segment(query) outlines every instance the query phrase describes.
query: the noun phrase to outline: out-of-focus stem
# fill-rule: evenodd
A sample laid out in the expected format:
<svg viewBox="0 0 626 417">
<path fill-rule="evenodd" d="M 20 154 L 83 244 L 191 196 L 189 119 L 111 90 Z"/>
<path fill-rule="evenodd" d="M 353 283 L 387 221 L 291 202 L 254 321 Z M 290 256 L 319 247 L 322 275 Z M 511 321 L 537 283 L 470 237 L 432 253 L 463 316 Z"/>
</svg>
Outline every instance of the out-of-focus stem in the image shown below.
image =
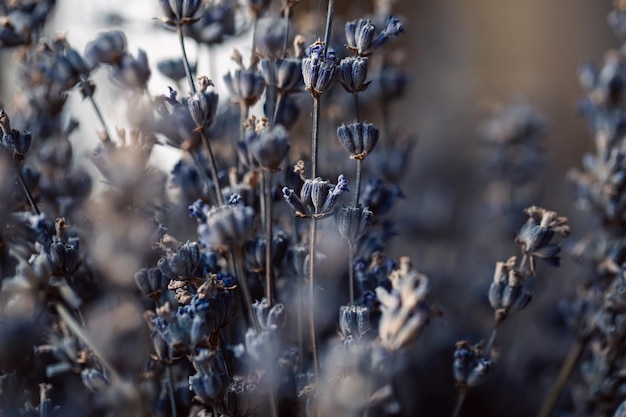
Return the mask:
<svg viewBox="0 0 626 417">
<path fill-rule="evenodd" d="M 314 295 L 315 281 L 316 245 L 317 235 L 317 218 L 313 217 L 310 224 L 309 245 L 309 319 L 311 343 L 316 390 L 319 389 L 319 372 L 317 351 L 315 323 L 315 299 Z"/>
<path fill-rule="evenodd" d="M 265 192 L 263 193 L 266 197 L 266 212 L 265 210 L 266 218 L 265 224 L 266 230 L 266 249 L 265 253 L 266 269 L 266 296 L 270 309 L 274 302 L 274 273 L 272 260 L 273 240 L 273 212 L 272 185 L 273 173 L 269 171 L 264 174 L 266 184 L 265 185 Z"/>
<path fill-rule="evenodd" d="M 183 58 L 186 75 L 188 81 L 191 94 L 195 94 L 196 92 L 195 82 L 194 82 L 192 73 L 191 69 L 186 52 L 184 41 L 184 36 L 181 24 L 177 24 L 177 32 Z"/>
<path fill-rule="evenodd" d="M 328 0 L 327 18 L 325 31 L 324 42 L 324 48 L 323 55 L 325 58 L 328 45 L 330 39 L 334 12 L 334 0 Z"/>
<path fill-rule="evenodd" d="M 105 135 L 104 140 L 106 142 L 110 142 L 111 138 L 108 127 L 98 105 L 97 104 L 89 87 L 88 80 L 85 76 L 81 76 L 80 79 L 82 90 L 89 101 L 96 115 L 103 130 Z"/>
<path fill-rule="evenodd" d="M 537 416 L 538 417 L 548 417 L 552 415 L 555 409 L 559 399 L 573 372 L 574 372 L 587 344 L 587 339 L 578 341 L 572 346 L 563 364 L 553 387 L 548 396 L 545 400 Z"/>
<path fill-rule="evenodd" d="M 209 165 L 209 169 L 211 174 L 214 185 L 214 191 L 216 195 L 216 200 L 219 205 L 223 205 L 224 202 L 219 181 L 218 173 L 216 163 L 209 140 L 205 133 L 203 128 L 200 128 L 200 133 L 206 148 L 207 152 Z"/>
<path fill-rule="evenodd" d="M 285 35 L 283 41 L 283 47 L 281 57 L 283 58 L 286 56 L 288 44 L 290 27 L 290 16 L 291 8 L 288 4 L 284 11 L 285 31 Z"/>
<path fill-rule="evenodd" d="M 314 101 L 313 111 L 312 132 L 311 157 L 311 174 L 313 180 L 317 177 L 317 162 L 318 144 L 319 128 L 320 106 L 320 97 L 316 95 L 313 97 Z"/>
<path fill-rule="evenodd" d="M 458 393 L 456 405 L 454 411 L 452 415 L 452 417 L 458 417 L 461 415 L 461 411 L 465 402 L 469 390 L 468 387 L 464 386 L 460 386 L 458 389 Z"/>
<path fill-rule="evenodd" d="M 40 210 L 37 205 L 25 181 L 19 168 L 14 165 L 14 167 L 18 181 L 30 205 L 32 209 L 37 215 L 41 214 Z"/>
<path fill-rule="evenodd" d="M 172 417 L 177 417 L 177 411 L 175 399 L 175 394 L 173 376 L 171 368 L 171 364 L 166 364 L 166 373 L 169 397 Z"/>
<path fill-rule="evenodd" d="M 243 249 L 241 248 L 234 249 L 235 255 L 235 259 L 234 257 L 237 278 L 240 284 L 249 317 L 252 325 L 257 329 L 257 325 L 253 310 L 252 309 L 252 299 L 247 280 L 247 275 L 245 272 L 245 266 Z"/>
<path fill-rule="evenodd" d="M 350 305 L 354 305 L 354 263 L 355 247 L 355 243 L 350 241 L 348 244 L 349 254 L 349 293 Z"/>
<path fill-rule="evenodd" d="M 75 336 L 83 342 L 99 360 L 109 373 L 111 377 L 111 382 L 115 384 L 121 382 L 121 377 L 109 362 L 105 358 L 103 354 L 97 349 L 83 329 L 66 308 L 59 302 L 55 303 L 55 308 L 61 318 L 67 325 Z"/>
</svg>

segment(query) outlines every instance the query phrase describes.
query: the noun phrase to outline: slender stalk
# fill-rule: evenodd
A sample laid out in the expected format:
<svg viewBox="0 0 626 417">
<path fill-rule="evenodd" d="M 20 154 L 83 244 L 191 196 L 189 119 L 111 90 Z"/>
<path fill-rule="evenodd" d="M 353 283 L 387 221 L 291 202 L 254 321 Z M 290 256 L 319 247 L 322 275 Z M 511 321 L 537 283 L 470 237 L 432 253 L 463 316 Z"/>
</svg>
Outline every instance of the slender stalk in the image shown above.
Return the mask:
<svg viewBox="0 0 626 417">
<path fill-rule="evenodd" d="M 194 80 L 192 74 L 191 68 L 188 59 L 185 47 L 184 41 L 184 37 L 182 27 L 180 24 L 177 24 L 177 32 L 180 46 L 182 53 L 186 75 L 189 85 L 190 91 L 192 95 L 196 93 L 196 89 Z"/>
<path fill-rule="evenodd" d="M 80 79 L 82 90 L 85 95 L 88 99 L 95 113 L 104 132 L 105 136 L 105 142 L 110 142 L 111 138 L 108 127 L 98 105 L 97 104 L 89 86 L 87 77 L 81 75 Z"/>
<path fill-rule="evenodd" d="M 256 15 L 253 20 L 252 44 L 251 50 L 250 61 L 251 62 L 252 62 L 255 56 L 256 50 L 256 37 L 258 25 L 259 16 L 257 15 Z"/>
<path fill-rule="evenodd" d="M 166 364 L 166 375 L 167 379 L 168 391 L 169 398 L 171 410 L 171 417 L 177 417 L 177 411 L 175 399 L 175 394 L 173 376 L 170 364 Z"/>
<path fill-rule="evenodd" d="M 277 95 L 274 109 L 271 121 L 271 127 L 272 125 L 273 127 L 276 122 L 278 115 L 278 113 L 282 104 L 283 99 L 283 95 L 281 92 L 277 92 Z"/>
<path fill-rule="evenodd" d="M 576 368 L 578 363 L 587 344 L 587 339 L 585 339 L 576 342 L 571 348 L 563 364 L 553 387 L 542 405 L 537 417 L 548 417 L 552 415 L 555 409 L 559 399 L 573 372 Z"/>
<path fill-rule="evenodd" d="M 316 340 L 315 321 L 315 305 L 314 303 L 315 299 L 314 295 L 316 254 L 315 249 L 317 237 L 317 218 L 313 217 L 310 222 L 309 249 L 309 319 L 311 343 L 316 391 L 319 387 L 318 383 L 319 379 L 319 371 Z"/>
<path fill-rule="evenodd" d="M 354 305 L 354 264 L 355 246 L 355 242 L 348 242 L 349 256 L 349 289 L 350 305 Z"/>
<path fill-rule="evenodd" d="M 200 133 L 206 148 L 209 160 L 209 168 L 213 182 L 214 186 L 214 191 L 216 195 L 216 200 L 219 205 L 223 205 L 224 203 L 223 197 L 219 181 L 217 166 L 211 146 L 207 136 L 201 127 Z"/>
<path fill-rule="evenodd" d="M 356 122 L 359 123 L 360 121 L 359 101 L 358 96 L 358 92 L 354 92 L 353 94 L 355 111 Z"/>
<path fill-rule="evenodd" d="M 241 141 L 245 141 L 245 125 L 249 115 L 249 106 L 242 102 L 240 104 L 240 131 L 239 138 Z M 241 175 L 242 169 L 241 163 L 236 152 L 236 165 L 237 173 Z M 234 148 L 237 151 L 237 144 L 235 139 Z M 248 153 L 248 157 L 251 161 L 252 159 L 249 152 Z"/>
<path fill-rule="evenodd" d="M 266 231 L 266 249 L 265 253 L 266 269 L 266 296 L 270 309 L 274 302 L 274 272 L 272 264 L 273 234 L 273 213 L 272 185 L 273 173 L 268 171 L 264 175 L 266 184 L 265 185 L 265 192 L 263 193 L 266 197 L 266 211 L 265 209 L 266 219 L 265 223 Z"/>
<path fill-rule="evenodd" d="M 276 400 L 276 396 L 273 377 L 272 379 L 271 377 L 269 391 L 270 413 L 270 417 L 278 417 L 278 409 Z M 273 369 L 270 371 L 272 375 L 273 373 Z"/>
<path fill-rule="evenodd" d="M 20 185 L 32 209 L 38 216 L 41 212 L 36 203 L 23 177 L 18 167 L 14 165 L 14 168 Z"/>
<path fill-rule="evenodd" d="M 305 367 L 303 365 L 304 359 L 304 335 L 303 312 L 302 307 L 304 300 L 304 281 L 300 281 L 302 277 L 299 277 L 297 284 L 297 303 L 296 310 L 297 330 L 298 340 L 299 362 L 299 370 L 301 370 Z"/>
<path fill-rule="evenodd" d="M 334 0 L 328 0 L 327 18 L 324 39 L 324 48 L 323 55 L 325 58 L 328 45 L 330 39 L 333 19 L 334 11 Z"/>
<path fill-rule="evenodd" d="M 255 318 L 254 313 L 252 309 L 252 299 L 247 280 L 247 276 L 245 272 L 244 254 L 242 247 L 234 249 L 235 254 L 234 259 L 236 274 L 238 278 L 238 282 L 240 283 L 242 292 L 251 324 L 256 328 L 258 327 Z"/>
<path fill-rule="evenodd" d="M 462 409 L 468 394 L 469 389 L 465 386 L 460 386 L 458 391 L 458 395 L 456 404 L 452 417 L 458 417 L 461 415 L 461 411 Z"/>
<path fill-rule="evenodd" d="M 57 302 L 54 305 L 60 317 L 67 325 L 77 338 L 81 340 L 92 352 L 95 355 L 110 374 L 112 383 L 118 383 L 122 381 L 121 377 L 109 362 L 105 358 L 99 350 L 97 349 L 83 329 L 66 308 L 62 304 Z"/>
<path fill-rule="evenodd" d="M 354 198 L 354 206 L 358 206 L 359 202 L 361 185 L 362 179 L 362 170 L 363 160 L 361 159 L 357 159 L 356 181 L 356 188 Z"/>
<path fill-rule="evenodd" d="M 288 4 L 287 6 L 284 13 L 285 29 L 285 35 L 283 41 L 283 47 L 281 57 L 286 57 L 286 56 L 288 45 L 290 26 L 290 16 L 291 8 Z"/>
<path fill-rule="evenodd" d="M 489 339 L 486 345 L 485 346 L 484 351 L 485 355 L 489 355 L 491 351 L 492 347 L 495 342 L 495 341 L 497 334 L 497 324 L 496 324 L 493 329 Z"/>
<path fill-rule="evenodd" d="M 311 174 L 313 180 L 317 177 L 317 158 L 318 144 L 319 128 L 320 106 L 320 97 L 315 95 L 314 96 L 313 117 L 312 134 L 311 157 Z"/>
</svg>

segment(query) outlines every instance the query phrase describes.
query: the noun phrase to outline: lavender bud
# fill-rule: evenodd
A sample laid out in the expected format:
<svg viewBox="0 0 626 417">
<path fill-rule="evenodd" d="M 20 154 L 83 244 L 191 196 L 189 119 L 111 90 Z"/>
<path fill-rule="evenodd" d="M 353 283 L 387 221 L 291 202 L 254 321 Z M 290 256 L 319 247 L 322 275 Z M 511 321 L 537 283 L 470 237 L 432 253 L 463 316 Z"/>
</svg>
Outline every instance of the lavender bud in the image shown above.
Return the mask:
<svg viewBox="0 0 626 417">
<path fill-rule="evenodd" d="M 346 306 L 341 306 L 340 311 L 339 326 L 344 338 L 352 337 L 354 340 L 358 341 L 365 332 L 369 330 L 369 310 L 366 306 L 352 305 L 348 305 Z"/>
<path fill-rule="evenodd" d="M 329 181 L 323 180 L 319 176 L 310 182 L 311 190 L 311 201 L 315 210 L 315 214 L 322 213 L 321 209 L 322 209 L 329 195 L 332 186 Z M 304 185 L 303 190 L 304 192 Z"/>
<path fill-rule="evenodd" d="M 354 243 L 366 232 L 373 218 L 373 213 L 366 208 L 350 206 L 339 209 L 336 215 L 336 221 L 338 225 L 341 236 L 347 240 Z"/>
<path fill-rule="evenodd" d="M 221 399 L 227 386 L 224 382 L 223 378 L 216 372 L 213 372 L 209 374 L 196 374 L 189 377 L 189 387 L 202 402 L 206 404 L 213 404 Z"/>
<path fill-rule="evenodd" d="M 298 59 L 291 59 L 280 59 L 276 60 L 275 68 L 276 74 L 276 87 L 279 92 L 284 93 L 300 90 L 302 83 L 303 85 L 302 70 L 302 60 Z"/>
<path fill-rule="evenodd" d="M 335 203 L 338 196 L 344 192 L 349 190 L 348 185 L 348 181 L 343 174 L 340 174 L 338 178 L 338 183 L 328 193 L 326 199 L 322 208 L 317 214 L 324 214 L 329 213 L 332 209 Z"/>
<path fill-rule="evenodd" d="M 273 306 L 269 312 L 267 319 L 266 325 L 266 329 L 275 331 L 279 330 L 285 325 L 286 319 L 285 308 L 283 304 L 279 303 Z"/>
<path fill-rule="evenodd" d="M 270 171 L 278 171 L 282 162 L 289 152 L 290 146 L 287 130 L 282 125 L 276 125 L 271 128 L 267 127 L 262 129 L 258 135 L 252 136 L 255 140 L 251 141 L 248 145 L 250 151 L 262 167 Z"/>
<path fill-rule="evenodd" d="M 521 310 L 525 308 L 530 302 L 532 299 L 532 293 L 528 291 L 525 291 L 519 296 L 515 304 L 515 306 L 517 310 Z"/>
<path fill-rule="evenodd" d="M 223 78 L 230 95 L 237 102 L 242 103 L 249 107 L 254 105 L 262 95 L 265 88 L 265 81 L 262 75 L 255 67 L 248 68 L 250 69 L 240 68 L 235 70 L 234 73 L 228 72 Z"/>
<path fill-rule="evenodd" d="M 503 307 L 503 296 L 504 292 L 507 287 L 506 281 L 499 281 L 497 282 L 492 282 L 490 286 L 488 296 L 491 307 L 495 310 Z"/>
<path fill-rule="evenodd" d="M 453 370 L 454 377 L 456 382 L 462 384 L 466 384 L 471 368 L 472 363 L 475 357 L 474 353 L 470 347 L 466 342 L 459 342 L 456 349 L 454 353 Z"/>
<path fill-rule="evenodd" d="M 379 136 L 379 130 L 372 124 L 367 122 L 363 123 L 354 122 L 346 126 L 342 124 L 337 130 L 337 135 L 340 143 L 346 150 L 352 154 L 350 158 L 363 159 L 367 154 L 371 152 L 377 143 Z"/>
<path fill-rule="evenodd" d="M 375 28 L 369 19 L 360 19 L 357 21 L 351 21 L 345 24 L 345 32 L 347 43 L 347 47 L 354 52 L 356 52 L 361 55 L 365 54 L 371 45 L 375 34 Z"/>
<path fill-rule="evenodd" d="M 257 322 L 262 329 L 266 329 L 269 313 L 270 312 L 268 300 L 266 298 L 262 298 L 260 301 L 256 301 L 252 306 L 257 320 Z"/>
<path fill-rule="evenodd" d="M 150 77 L 151 73 L 148 62 L 147 54 L 140 48 L 136 58 L 129 54 L 124 54 L 121 58 L 119 64 L 115 65 L 112 72 L 112 76 L 115 81 L 117 81 L 120 87 L 135 90 L 145 90 L 147 87 L 147 83 Z"/>
<path fill-rule="evenodd" d="M 474 366 L 469 373 L 466 382 L 467 386 L 474 387 L 479 385 L 483 383 L 488 379 L 489 373 L 491 369 L 492 363 L 489 359 L 483 358 L 479 358 L 476 362 Z"/>
<path fill-rule="evenodd" d="M 161 60 L 157 63 L 157 67 L 158 71 L 166 77 L 170 79 L 175 82 L 179 81 L 186 77 L 185 64 L 181 58 L 176 58 L 174 59 L 167 59 Z M 193 74 L 195 73 L 197 65 L 194 64 L 191 69 Z"/>
<path fill-rule="evenodd" d="M 522 286 L 518 284 L 514 285 L 507 285 L 503 292 L 502 301 L 502 308 L 508 309 L 515 304 L 522 293 Z"/>
<path fill-rule="evenodd" d="M 353 57 L 349 57 L 342 59 L 339 65 L 339 80 L 345 90 L 351 93 L 355 93 L 365 91 L 371 82 L 364 83 L 367 77 L 368 59 L 360 56 Z"/>
<path fill-rule="evenodd" d="M 283 191 L 283 198 L 296 214 L 300 213 L 300 215 L 306 215 L 307 211 L 303 203 L 293 190 L 283 186 L 282 193 Z"/>
<path fill-rule="evenodd" d="M 135 273 L 134 279 L 136 284 L 139 289 L 144 295 L 148 295 L 153 292 L 148 278 L 147 270 L 144 268 Z"/>
<path fill-rule="evenodd" d="M 208 246 L 215 246 L 225 248 L 242 247 L 245 242 L 253 231 L 254 219 L 254 210 L 250 207 L 227 205 L 212 209 L 207 215 L 207 219 L 206 224 L 200 224 L 198 229 L 201 241 Z"/>
<path fill-rule="evenodd" d="M 30 131 L 22 130 L 24 131 L 20 132 L 16 143 L 15 151 L 20 154 L 24 155 L 29 150 L 31 143 L 32 137 Z"/>
<path fill-rule="evenodd" d="M 303 59 L 302 64 L 302 72 L 305 88 L 313 97 L 318 97 L 324 92 L 331 88 L 335 80 L 338 70 L 338 66 L 334 59 L 334 54 L 329 51 L 325 57 L 322 54 L 324 50 L 324 43 L 320 41 L 316 41 L 310 48 L 310 53 L 309 57 Z"/>
<path fill-rule="evenodd" d="M 187 100 L 189 112 L 197 127 L 202 128 L 209 127 L 213 122 L 217 110 L 219 97 L 217 93 L 202 90 L 197 92 Z"/>
<path fill-rule="evenodd" d="M 91 368 L 86 368 L 81 371 L 81 378 L 85 387 L 94 393 L 101 393 L 109 387 L 110 383 L 106 377 L 103 373 L 95 369 Z"/>
<path fill-rule="evenodd" d="M 99 33 L 95 40 L 88 43 L 85 49 L 84 55 L 88 65 L 92 68 L 100 64 L 107 64 L 114 65 L 119 64 L 126 52 L 126 46 L 127 44 L 125 34 L 120 30 L 113 30 L 110 31 Z"/>
<path fill-rule="evenodd" d="M 202 0 L 158 0 L 166 19 L 166 23 L 173 24 L 176 22 L 183 24 L 185 19 L 191 19 L 195 15 L 202 3 Z"/>
</svg>

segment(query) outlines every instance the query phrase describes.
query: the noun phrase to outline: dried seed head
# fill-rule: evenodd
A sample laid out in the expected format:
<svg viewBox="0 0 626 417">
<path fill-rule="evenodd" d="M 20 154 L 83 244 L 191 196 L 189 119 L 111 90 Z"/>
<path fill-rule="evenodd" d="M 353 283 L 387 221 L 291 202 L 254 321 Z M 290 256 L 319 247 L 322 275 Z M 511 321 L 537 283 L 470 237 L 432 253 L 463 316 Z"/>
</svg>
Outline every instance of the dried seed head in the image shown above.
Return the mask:
<svg viewBox="0 0 626 417">
<path fill-rule="evenodd" d="M 363 159 L 367 154 L 371 152 L 377 143 L 379 136 L 379 131 L 373 124 L 365 122 L 364 123 L 354 122 L 348 125 L 342 124 L 337 130 L 337 135 L 340 143 L 346 150 L 352 154 L 350 158 L 357 159 Z"/>
<path fill-rule="evenodd" d="M 391 36 L 398 36 L 405 32 L 400 20 L 390 15 L 385 26 L 379 34 L 375 36 L 376 28 L 369 19 L 361 19 L 346 23 L 345 30 L 347 46 L 353 53 L 364 56 L 369 54 L 374 50 L 379 48 L 385 44 Z"/>
<path fill-rule="evenodd" d="M 331 51 L 327 51 L 324 57 L 325 44 L 319 40 L 310 46 L 310 55 L 302 60 L 302 74 L 306 90 L 314 97 L 318 97 L 323 93 L 331 88 L 335 80 L 339 69 L 336 60 L 335 54 Z"/>
<path fill-rule="evenodd" d="M 121 88 L 125 88 L 133 90 L 145 90 L 147 87 L 147 83 L 151 75 L 147 55 L 142 49 L 139 49 L 136 58 L 129 54 L 124 54 L 121 58 L 119 63 L 114 66 L 111 75 L 114 81 L 118 83 Z"/>
<path fill-rule="evenodd" d="M 194 22 L 193 18 L 202 4 L 202 0 L 158 0 L 165 17 L 160 20 L 169 25 L 187 24 Z"/>
<path fill-rule="evenodd" d="M 372 221 L 373 217 L 373 213 L 366 208 L 351 206 L 339 208 L 336 216 L 336 220 L 341 236 L 345 239 L 353 243 L 357 241 L 360 237 L 364 235 Z"/>
<path fill-rule="evenodd" d="M 223 78 L 230 95 L 235 102 L 248 106 L 252 106 L 259 100 L 262 95 L 266 85 L 262 74 L 258 70 L 255 62 L 252 63 L 248 69 L 244 68 L 242 62 L 239 58 L 239 55 L 235 55 L 234 59 L 239 62 L 241 68 L 236 69 L 233 73 L 229 72 Z"/>
<path fill-rule="evenodd" d="M 198 129 L 202 129 L 210 126 L 213 122 L 217 110 L 219 98 L 218 94 L 212 91 L 207 92 L 206 90 L 211 83 L 207 77 L 199 77 L 200 90 L 190 97 L 187 101 L 189 112 Z"/>
<path fill-rule="evenodd" d="M 121 30 L 113 30 L 99 33 L 95 40 L 89 42 L 85 48 L 84 57 L 91 69 L 100 64 L 118 65 L 126 53 L 127 42 L 125 35 Z"/>
<path fill-rule="evenodd" d="M 367 77 L 368 61 L 367 57 L 356 56 L 354 57 L 347 57 L 341 60 L 339 66 L 339 81 L 347 92 L 354 93 L 365 91 L 371 82 L 365 82 Z"/>
<path fill-rule="evenodd" d="M 214 208 L 206 212 L 206 222 L 200 223 L 198 227 L 199 238 L 202 243 L 208 246 L 223 249 L 242 247 L 245 242 L 253 232 L 254 220 L 254 212 L 253 208 L 236 205 L 228 205 Z"/>
<path fill-rule="evenodd" d="M 367 307 L 358 305 L 345 305 L 340 307 L 340 313 L 339 320 L 340 330 L 344 338 L 352 337 L 356 341 L 358 342 L 363 334 L 369 330 L 369 310 Z"/>
<path fill-rule="evenodd" d="M 290 147 L 290 143 L 288 137 L 288 133 L 284 126 L 276 125 L 270 128 L 266 126 L 255 132 L 249 132 L 252 134 L 246 135 L 247 145 L 249 150 L 261 166 L 270 171 L 278 171 L 282 162 L 288 154 Z"/>
</svg>

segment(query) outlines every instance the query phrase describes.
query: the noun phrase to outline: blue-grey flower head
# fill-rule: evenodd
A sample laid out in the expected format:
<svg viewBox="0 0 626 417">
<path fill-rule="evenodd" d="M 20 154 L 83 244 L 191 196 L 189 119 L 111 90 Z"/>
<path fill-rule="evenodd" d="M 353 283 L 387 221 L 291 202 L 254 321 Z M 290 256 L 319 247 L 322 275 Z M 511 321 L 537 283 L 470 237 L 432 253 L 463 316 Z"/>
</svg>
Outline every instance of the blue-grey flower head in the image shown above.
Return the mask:
<svg viewBox="0 0 626 417">
<path fill-rule="evenodd" d="M 88 65 L 92 68 L 100 64 L 116 65 L 119 64 L 126 53 L 127 43 L 124 32 L 120 30 L 113 30 L 99 33 L 95 40 L 88 43 L 85 49 L 84 55 Z"/>
<path fill-rule="evenodd" d="M 393 16 L 389 16 L 384 27 L 377 36 L 375 33 L 377 27 L 368 19 L 361 19 L 348 22 L 345 26 L 345 31 L 348 49 L 357 55 L 366 56 L 370 54 L 376 49 L 381 47 L 392 37 L 399 36 L 405 32 L 400 20 Z"/>
<path fill-rule="evenodd" d="M 302 74 L 305 86 L 305 90 L 309 92 L 313 97 L 318 97 L 323 93 L 331 88 L 335 81 L 339 68 L 337 64 L 336 55 L 331 51 L 327 51 L 325 45 L 322 41 L 318 40 L 314 44 L 310 46 L 310 52 L 308 57 L 303 59 L 302 64 Z"/>
<path fill-rule="evenodd" d="M 195 22 L 194 17 L 202 4 L 202 0 L 158 0 L 165 17 L 159 19 L 168 25 L 186 25 Z"/>
</svg>

